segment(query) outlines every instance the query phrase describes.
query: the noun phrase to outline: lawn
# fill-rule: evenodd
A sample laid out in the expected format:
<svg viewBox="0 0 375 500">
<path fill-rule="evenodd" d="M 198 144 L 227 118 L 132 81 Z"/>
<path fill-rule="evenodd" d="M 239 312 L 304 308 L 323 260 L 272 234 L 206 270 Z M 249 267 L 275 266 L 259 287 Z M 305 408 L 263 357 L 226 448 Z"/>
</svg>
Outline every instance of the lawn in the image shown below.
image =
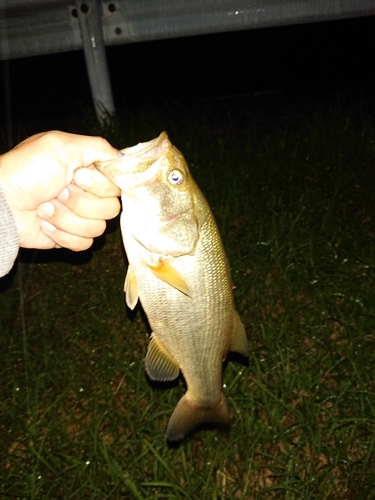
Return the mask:
<svg viewBox="0 0 375 500">
<path fill-rule="evenodd" d="M 142 366 L 149 338 L 148 324 L 139 306 L 131 313 L 124 303 L 123 286 L 127 263 L 122 247 L 118 218 L 110 222 L 107 233 L 87 252 L 76 254 L 65 251 L 23 251 L 13 273 L 0 281 L 0 435 L 0 497 L 12 499 L 237 499 L 375 499 L 375 199 L 375 134 L 373 101 L 355 91 L 347 93 L 298 92 L 186 102 L 167 102 L 119 111 L 118 118 L 100 127 L 88 112 L 78 123 L 68 119 L 64 130 L 103 135 L 119 148 L 150 140 L 165 129 L 186 158 L 194 176 L 214 211 L 231 266 L 236 304 L 247 331 L 250 353 L 247 365 L 231 357 L 225 364 L 223 382 L 231 417 L 231 430 L 206 429 L 196 432 L 178 446 L 168 446 L 164 435 L 168 419 L 185 389 L 181 381 L 171 387 L 149 383 Z"/>
</svg>

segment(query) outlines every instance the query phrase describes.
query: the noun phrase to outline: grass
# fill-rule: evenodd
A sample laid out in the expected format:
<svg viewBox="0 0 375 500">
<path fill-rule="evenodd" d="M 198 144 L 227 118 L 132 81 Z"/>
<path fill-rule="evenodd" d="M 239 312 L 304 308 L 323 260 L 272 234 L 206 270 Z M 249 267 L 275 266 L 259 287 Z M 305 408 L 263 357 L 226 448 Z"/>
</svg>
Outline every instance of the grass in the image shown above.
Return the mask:
<svg viewBox="0 0 375 500">
<path fill-rule="evenodd" d="M 22 253 L 23 264 L 9 277 L 0 280 L 0 364 L 1 368 L 0 427 L 2 447 L 0 453 L 0 498 L 23 499 L 225 499 L 375 499 L 375 292 L 374 171 L 375 157 L 373 107 L 352 97 L 281 95 L 255 99 L 243 98 L 190 104 L 172 103 L 129 111 L 100 129 L 91 117 L 68 130 L 106 135 L 118 148 L 149 140 L 165 128 L 186 157 L 216 216 L 231 265 L 237 306 L 248 332 L 250 355 L 247 367 L 232 360 L 225 365 L 224 384 L 232 421 L 231 431 L 201 430 L 175 448 L 166 446 L 165 427 L 176 403 L 184 392 L 182 385 L 164 388 L 150 385 L 142 368 L 149 332 L 142 312 L 130 313 L 124 304 L 123 284 L 126 268 L 117 219 L 92 250 L 77 255 L 62 251 Z"/>
</svg>

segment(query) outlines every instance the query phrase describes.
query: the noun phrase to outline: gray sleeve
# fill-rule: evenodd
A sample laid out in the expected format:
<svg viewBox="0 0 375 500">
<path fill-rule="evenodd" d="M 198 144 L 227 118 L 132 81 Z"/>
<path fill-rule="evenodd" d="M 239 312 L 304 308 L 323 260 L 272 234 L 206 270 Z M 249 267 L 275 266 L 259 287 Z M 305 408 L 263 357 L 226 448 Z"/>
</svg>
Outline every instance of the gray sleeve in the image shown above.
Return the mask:
<svg viewBox="0 0 375 500">
<path fill-rule="evenodd" d="M 8 273 L 9 273 L 13 266 L 19 250 L 19 240 L 16 225 L 13 216 L 3 193 L 0 188 L 0 278 Z"/>
</svg>

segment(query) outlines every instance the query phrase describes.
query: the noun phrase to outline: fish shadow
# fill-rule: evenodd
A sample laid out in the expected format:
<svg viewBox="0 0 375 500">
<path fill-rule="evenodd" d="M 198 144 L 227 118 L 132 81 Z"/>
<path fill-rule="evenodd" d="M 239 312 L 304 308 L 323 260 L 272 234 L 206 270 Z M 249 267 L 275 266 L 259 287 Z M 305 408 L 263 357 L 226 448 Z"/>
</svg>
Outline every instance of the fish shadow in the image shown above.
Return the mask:
<svg viewBox="0 0 375 500">
<path fill-rule="evenodd" d="M 166 390 L 179 386 L 182 380 L 182 382 L 186 391 L 187 387 L 182 375 L 181 373 L 176 379 L 175 379 L 171 381 L 162 381 L 154 380 L 149 377 L 145 371 L 144 375 L 149 386 L 154 389 L 161 390 Z"/>
<path fill-rule="evenodd" d="M 234 362 L 242 365 L 248 367 L 249 365 L 249 357 L 233 351 L 230 351 L 225 359 L 223 363 L 223 373 L 226 368 L 229 362 Z"/>
<path fill-rule="evenodd" d="M 185 437 L 179 441 L 171 441 L 166 438 L 166 444 L 169 449 L 178 449 L 181 445 L 186 443 L 187 441 L 194 440 L 202 433 L 209 431 L 215 431 L 215 430 L 219 431 L 221 437 L 228 441 L 230 437 L 231 428 L 231 424 L 223 425 L 225 424 L 209 423 L 202 423 L 201 425 L 192 431 Z"/>
</svg>

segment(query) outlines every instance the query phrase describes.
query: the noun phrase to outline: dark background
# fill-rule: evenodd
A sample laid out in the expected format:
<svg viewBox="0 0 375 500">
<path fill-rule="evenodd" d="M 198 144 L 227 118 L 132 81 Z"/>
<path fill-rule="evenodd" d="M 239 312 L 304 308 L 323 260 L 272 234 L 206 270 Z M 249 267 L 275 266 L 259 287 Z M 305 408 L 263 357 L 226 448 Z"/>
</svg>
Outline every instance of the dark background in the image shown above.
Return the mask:
<svg viewBox="0 0 375 500">
<path fill-rule="evenodd" d="M 148 101 L 157 102 L 161 99 L 183 101 L 241 94 L 251 94 L 285 89 L 316 88 L 365 88 L 371 92 L 374 84 L 375 16 L 364 18 L 262 29 L 107 47 L 108 62 L 116 107 L 121 110 Z M 82 106 L 92 106 L 91 97 L 83 51 L 72 52 L 14 60 L 9 61 L 11 88 L 12 115 L 14 122 L 19 122 L 73 113 L 79 113 Z M 0 83 L 0 121 L 4 124 L 4 77 L 1 73 Z"/>
</svg>

